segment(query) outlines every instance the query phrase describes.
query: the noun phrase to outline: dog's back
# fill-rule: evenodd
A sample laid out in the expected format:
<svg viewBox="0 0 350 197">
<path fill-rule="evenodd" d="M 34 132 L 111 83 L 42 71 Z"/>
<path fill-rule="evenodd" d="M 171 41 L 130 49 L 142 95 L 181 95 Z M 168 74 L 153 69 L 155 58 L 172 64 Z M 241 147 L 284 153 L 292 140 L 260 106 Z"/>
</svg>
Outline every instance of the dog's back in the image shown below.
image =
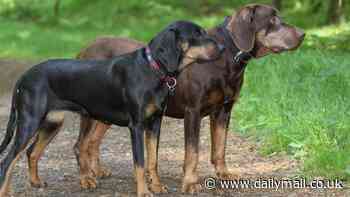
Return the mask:
<svg viewBox="0 0 350 197">
<path fill-rule="evenodd" d="M 108 59 L 122 54 L 126 54 L 134 51 L 145 46 L 145 44 L 131 39 L 126 38 L 122 38 L 120 37 L 116 39 L 115 37 L 99 37 L 80 52 L 77 56 L 77 58 L 82 59 L 99 59 L 103 60 L 107 58 Z"/>
</svg>

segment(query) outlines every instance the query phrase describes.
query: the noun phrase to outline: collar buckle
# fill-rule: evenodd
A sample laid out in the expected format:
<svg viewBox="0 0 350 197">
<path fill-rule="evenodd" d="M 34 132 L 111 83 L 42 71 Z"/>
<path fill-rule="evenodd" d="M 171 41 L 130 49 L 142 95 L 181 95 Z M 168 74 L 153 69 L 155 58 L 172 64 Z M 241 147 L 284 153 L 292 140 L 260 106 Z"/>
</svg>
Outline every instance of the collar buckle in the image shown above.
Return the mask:
<svg viewBox="0 0 350 197">
<path fill-rule="evenodd" d="M 240 64 L 244 64 L 245 66 L 248 62 L 251 57 L 252 59 L 252 55 L 248 52 L 239 51 L 234 57 L 233 59 L 233 63 Z"/>
<path fill-rule="evenodd" d="M 165 83 L 170 92 L 174 92 L 177 84 L 177 81 L 175 77 L 165 76 L 161 78 L 161 80 L 163 83 L 163 84 Z"/>
<path fill-rule="evenodd" d="M 241 62 L 241 58 L 239 57 L 244 53 L 241 51 L 239 51 L 234 57 L 233 59 L 235 63 L 240 63 Z"/>
<path fill-rule="evenodd" d="M 176 84 L 177 86 L 177 81 L 175 77 L 171 77 L 167 76 L 164 80 L 168 88 L 171 92 L 174 92 L 175 90 Z"/>
</svg>

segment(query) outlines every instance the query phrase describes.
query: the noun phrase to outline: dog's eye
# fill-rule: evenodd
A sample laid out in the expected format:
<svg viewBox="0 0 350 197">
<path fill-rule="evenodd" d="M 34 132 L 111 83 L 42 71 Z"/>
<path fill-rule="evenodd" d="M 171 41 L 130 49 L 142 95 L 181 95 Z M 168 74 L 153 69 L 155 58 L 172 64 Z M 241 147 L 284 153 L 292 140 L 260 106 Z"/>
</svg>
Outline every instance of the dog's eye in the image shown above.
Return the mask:
<svg viewBox="0 0 350 197">
<path fill-rule="evenodd" d="M 159 48 L 159 52 L 162 53 L 166 52 L 165 51 L 163 48 Z"/>
</svg>

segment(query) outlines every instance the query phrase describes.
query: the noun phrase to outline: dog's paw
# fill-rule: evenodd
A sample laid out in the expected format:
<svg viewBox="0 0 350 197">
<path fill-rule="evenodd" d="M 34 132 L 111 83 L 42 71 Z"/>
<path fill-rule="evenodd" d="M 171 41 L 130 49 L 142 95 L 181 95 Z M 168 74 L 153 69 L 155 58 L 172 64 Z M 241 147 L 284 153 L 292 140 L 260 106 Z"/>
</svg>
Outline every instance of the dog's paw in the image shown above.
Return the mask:
<svg viewBox="0 0 350 197">
<path fill-rule="evenodd" d="M 168 187 L 166 185 L 160 184 L 151 184 L 150 183 L 149 188 L 152 192 L 157 194 L 158 193 L 167 193 L 168 191 Z"/>
<path fill-rule="evenodd" d="M 182 193 L 187 193 L 194 194 L 198 193 L 202 191 L 202 186 L 198 183 L 186 183 L 188 184 L 183 184 L 182 187 Z"/>
<path fill-rule="evenodd" d="M 240 179 L 240 175 L 235 173 L 230 172 L 230 171 L 227 170 L 222 172 L 217 172 L 216 175 L 218 179 L 225 180 L 236 180 Z"/>
<path fill-rule="evenodd" d="M 80 184 L 82 189 L 95 189 L 97 186 L 97 182 L 96 178 L 89 176 L 84 176 L 86 177 L 81 177 L 80 180 Z"/>
<path fill-rule="evenodd" d="M 151 192 L 147 191 L 145 192 L 139 193 L 138 192 L 137 197 L 153 197 L 154 196 Z"/>
<path fill-rule="evenodd" d="M 43 188 L 47 187 L 48 184 L 46 182 L 38 181 L 31 181 L 30 183 L 32 187 L 37 188 Z"/>
<path fill-rule="evenodd" d="M 97 170 L 96 174 L 95 172 L 96 177 L 101 178 L 107 178 L 111 176 L 112 174 L 112 172 L 108 169 L 106 167 L 102 167 L 102 166 Z"/>
</svg>

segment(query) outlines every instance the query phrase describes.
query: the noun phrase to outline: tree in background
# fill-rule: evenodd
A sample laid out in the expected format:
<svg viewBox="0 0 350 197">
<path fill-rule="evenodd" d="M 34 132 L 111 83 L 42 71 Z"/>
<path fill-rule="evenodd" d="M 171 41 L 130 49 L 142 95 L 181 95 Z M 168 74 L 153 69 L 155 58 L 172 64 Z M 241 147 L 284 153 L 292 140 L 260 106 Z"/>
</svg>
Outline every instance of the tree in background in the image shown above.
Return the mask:
<svg viewBox="0 0 350 197">
<path fill-rule="evenodd" d="M 54 4 L 54 14 L 55 18 L 58 18 L 59 17 L 59 13 L 60 9 L 61 0 L 56 0 Z"/>
<path fill-rule="evenodd" d="M 281 11 L 282 7 L 282 0 L 272 0 L 272 5 L 277 9 Z"/>
<path fill-rule="evenodd" d="M 328 15 L 327 20 L 327 24 L 337 24 L 343 20 L 344 14 L 343 10 L 345 1 L 343 0 L 329 0 Z"/>
</svg>

